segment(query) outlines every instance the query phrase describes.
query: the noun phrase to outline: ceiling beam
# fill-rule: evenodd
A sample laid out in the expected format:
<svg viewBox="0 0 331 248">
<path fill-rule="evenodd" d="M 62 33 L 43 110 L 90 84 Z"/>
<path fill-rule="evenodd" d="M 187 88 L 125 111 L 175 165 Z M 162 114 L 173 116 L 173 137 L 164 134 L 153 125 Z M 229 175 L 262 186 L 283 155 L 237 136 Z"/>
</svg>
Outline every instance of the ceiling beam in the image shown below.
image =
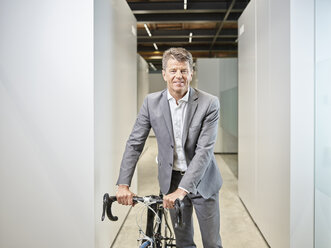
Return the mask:
<svg viewBox="0 0 331 248">
<path fill-rule="evenodd" d="M 131 2 L 129 1 L 128 3 L 132 11 L 135 13 L 135 11 L 144 11 L 147 13 L 152 13 L 155 11 L 163 10 L 167 9 L 167 11 L 171 12 L 174 10 L 183 10 L 183 1 L 171 2 L 170 1 L 154 2 L 149 1 Z M 218 10 L 226 12 L 230 5 L 228 1 L 188 1 L 187 11 L 192 10 L 197 10 L 203 12 L 203 11 Z M 245 0 L 243 1 L 238 1 L 233 8 L 233 12 L 243 11 L 249 1 L 250 0 Z"/>
<path fill-rule="evenodd" d="M 178 14 L 165 13 L 163 14 L 136 14 L 135 16 L 137 20 L 138 23 L 164 23 L 185 22 L 189 22 L 193 23 L 200 22 L 218 22 L 222 20 L 224 20 L 224 18 L 226 14 L 222 13 L 188 13 L 184 15 Z M 237 19 L 238 19 L 241 13 L 230 13 L 224 22 L 230 23 L 231 22 L 237 23 Z"/>
<path fill-rule="evenodd" d="M 237 49 L 237 44 L 215 44 L 212 50 L 213 52 L 218 51 L 236 51 Z M 190 51 L 203 51 L 205 52 L 210 51 L 209 46 L 209 44 L 204 45 L 202 44 L 195 44 L 190 43 L 190 44 L 183 47 Z M 144 45 L 138 44 L 138 51 L 141 52 L 154 52 L 155 50 L 153 45 Z M 170 45 L 159 45 L 158 48 L 158 52 L 162 52 L 170 48 L 172 46 Z"/>
<path fill-rule="evenodd" d="M 237 55 L 237 51 L 233 51 L 216 51 L 212 53 L 212 55 L 211 57 L 209 51 L 190 51 L 194 59 L 201 58 L 201 57 L 205 58 L 216 57 L 236 57 Z M 162 54 L 156 56 L 151 52 L 139 52 L 139 53 L 145 60 L 152 61 L 156 63 L 160 63 L 161 65 L 162 58 Z M 155 57 L 159 57 L 160 58 L 155 58 Z"/>
<path fill-rule="evenodd" d="M 199 29 L 191 30 L 193 29 L 177 30 L 168 30 L 161 29 L 157 30 L 151 30 L 152 36 L 151 38 L 163 38 L 176 36 L 177 37 L 183 36 L 184 37 L 188 36 L 191 32 L 193 33 L 193 37 L 214 37 L 216 33 L 216 29 Z M 238 33 L 237 29 L 223 29 L 219 34 L 219 36 L 230 37 L 237 37 Z M 147 38 L 149 37 L 145 29 L 138 29 L 137 34 L 138 34 L 138 38 Z"/>
<path fill-rule="evenodd" d="M 178 37 L 168 38 L 170 37 L 164 38 L 139 38 L 138 36 L 138 41 L 137 39 L 138 44 L 144 44 L 163 43 L 189 43 L 189 37 L 187 36 L 183 37 Z M 205 37 L 201 38 L 194 36 L 192 39 L 192 43 L 206 43 L 210 44 L 212 40 L 213 37 Z M 236 44 L 236 38 L 223 38 L 219 37 L 216 41 L 216 43 Z"/>
<path fill-rule="evenodd" d="M 201 10 L 182 9 L 174 10 L 160 9 L 162 10 L 138 10 L 132 11 L 134 15 L 141 14 L 141 15 L 148 14 L 179 14 L 198 13 L 202 14 L 213 13 L 226 13 L 227 10 L 219 9 Z M 243 11 L 243 9 L 236 9 L 238 10 L 233 10 L 232 13 L 242 13 Z"/>
<path fill-rule="evenodd" d="M 209 58 L 214 57 L 218 58 L 223 57 L 237 57 L 237 55 L 238 55 L 236 50 L 231 50 L 233 51 L 215 51 L 210 55 L 209 51 L 190 51 L 195 61 L 198 58 Z M 162 52 L 159 56 L 154 54 L 151 52 L 139 52 L 139 53 L 147 62 L 151 62 L 156 65 L 161 65 L 162 61 Z"/>
</svg>

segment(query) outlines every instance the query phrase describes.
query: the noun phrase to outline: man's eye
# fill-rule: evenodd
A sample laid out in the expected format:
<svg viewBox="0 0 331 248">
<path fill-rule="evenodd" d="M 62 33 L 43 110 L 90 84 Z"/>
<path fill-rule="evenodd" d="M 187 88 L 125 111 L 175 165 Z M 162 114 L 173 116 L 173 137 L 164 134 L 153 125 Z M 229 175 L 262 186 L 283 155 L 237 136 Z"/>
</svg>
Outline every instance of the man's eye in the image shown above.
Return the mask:
<svg viewBox="0 0 331 248">
<path fill-rule="evenodd" d="M 182 70 L 181 72 L 182 74 L 186 74 L 187 72 L 187 70 Z"/>
</svg>

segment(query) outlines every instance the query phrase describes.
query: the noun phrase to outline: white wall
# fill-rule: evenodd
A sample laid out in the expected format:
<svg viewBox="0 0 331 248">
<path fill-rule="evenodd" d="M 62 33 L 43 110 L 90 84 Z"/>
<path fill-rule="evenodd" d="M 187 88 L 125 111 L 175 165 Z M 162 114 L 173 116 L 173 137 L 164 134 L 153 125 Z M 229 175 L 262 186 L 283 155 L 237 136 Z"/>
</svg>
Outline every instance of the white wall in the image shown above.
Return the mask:
<svg viewBox="0 0 331 248">
<path fill-rule="evenodd" d="M 149 82 L 149 93 L 157 92 L 160 91 L 164 90 L 167 86 L 167 85 L 162 76 L 162 72 L 158 73 L 150 73 L 148 74 Z M 151 128 L 150 135 L 151 136 L 155 136 L 154 132 Z"/>
<path fill-rule="evenodd" d="M 260 228 L 263 232 L 271 247 L 289 247 L 290 225 L 290 213 L 289 209 L 290 199 L 290 92 L 290 25 L 289 1 L 285 0 L 278 1 L 274 0 L 257 0 L 256 5 L 257 62 L 256 66 L 257 76 L 257 187 L 257 213 L 256 220 Z"/>
<path fill-rule="evenodd" d="M 144 60 L 145 59 L 138 54 L 137 55 L 137 93 L 138 97 L 137 102 L 137 110 L 138 112 L 141 107 L 144 99 L 149 92 L 149 68 L 148 63 Z"/>
<path fill-rule="evenodd" d="M 257 102 L 256 57 L 256 28 L 255 1 L 251 1 L 246 8 L 244 12 L 241 16 L 239 22 L 240 28 L 244 23 L 244 26 L 239 33 L 240 38 L 238 48 L 238 122 L 238 156 L 239 176 L 238 185 L 240 196 L 253 217 L 257 216 L 257 198 L 256 194 L 257 190 L 257 134 Z"/>
<path fill-rule="evenodd" d="M 331 100 L 331 86 L 330 82 L 331 76 L 330 70 L 331 66 L 331 51 L 330 47 L 331 37 L 331 33 L 327 31 L 331 24 L 331 2 L 327 0 L 315 0 L 315 7 L 316 14 L 315 23 L 316 33 L 315 40 L 315 48 L 316 54 L 315 59 L 316 71 L 315 75 L 316 81 L 315 90 L 316 98 L 315 102 L 316 116 L 315 121 L 316 125 L 315 130 L 315 201 L 315 248 L 324 248 L 331 247 L 331 184 L 330 180 L 331 176 L 331 132 L 330 128 L 331 124 Z"/>
<path fill-rule="evenodd" d="M 167 85 L 162 76 L 162 72 L 158 73 L 150 73 L 149 76 L 149 93 L 151 93 L 163 90 L 167 87 Z"/>
<path fill-rule="evenodd" d="M 314 109 L 315 105 L 314 64 L 314 39 L 315 27 L 314 0 L 292 0 L 290 5 L 291 13 L 291 85 L 290 94 L 291 104 L 291 144 L 290 151 L 291 151 L 290 192 L 290 222 L 290 248 L 314 247 L 314 153 L 314 123 L 315 113 Z M 305 26 L 304 30 L 301 26 Z"/>
<path fill-rule="evenodd" d="M 239 30 L 244 30 L 239 39 L 239 194 L 248 209 L 271 247 L 313 247 L 313 158 L 314 154 L 313 145 L 314 121 L 313 38 L 313 0 L 301 1 L 258 0 L 251 1 L 239 20 Z"/>
<path fill-rule="evenodd" d="M 202 58 L 197 60 L 196 64 L 197 72 L 197 88 L 214 95 L 220 99 L 220 118 L 218 130 L 218 137 L 216 142 L 214 151 L 220 153 L 237 153 L 238 149 L 238 134 L 237 125 L 238 121 L 237 116 L 237 104 L 238 98 L 237 94 L 238 84 L 238 63 L 236 58 Z"/>
<path fill-rule="evenodd" d="M 105 192 L 114 193 L 122 152 L 136 116 L 137 100 L 137 85 L 135 19 L 126 2 L 119 0 L 94 2 L 89 0 L 77 1 L 30 1 L 0 1 L 0 85 L 0 152 L 0 191 L 1 195 L 0 208 L 0 247 L 51 247 L 109 247 L 129 208 L 118 208 L 113 211 L 121 218 L 117 223 L 101 222 L 102 196 Z M 136 191 L 136 179 L 132 188 Z"/>
<path fill-rule="evenodd" d="M 95 18 L 95 42 L 94 46 L 95 50 L 95 63 L 94 67 L 95 73 L 95 179 L 95 214 L 96 236 L 96 247 L 109 247 L 116 235 L 130 207 L 117 206 L 119 205 L 114 203 L 114 212 L 120 219 L 116 222 L 111 222 L 107 219 L 103 222 L 100 221 L 102 208 L 102 196 L 106 191 L 114 196 L 116 188 L 115 185 L 119 172 L 120 165 L 126 142 L 132 129 L 136 117 L 137 109 L 137 64 L 136 37 L 135 33 L 136 21 L 126 1 L 118 0 L 99 0 L 95 2 L 94 16 Z M 136 192 L 137 188 L 136 175 L 132 184 L 132 191 Z"/>
<path fill-rule="evenodd" d="M 51 248 L 66 247 L 94 248 L 94 161 L 93 142 L 94 138 L 93 127 L 93 1 L 87 0 L 66 1 L 34 0 L 28 1 L 20 0 L 0 1 L 0 142 L 0 247 L 24 247 L 28 248 L 45 247 Z"/>
</svg>

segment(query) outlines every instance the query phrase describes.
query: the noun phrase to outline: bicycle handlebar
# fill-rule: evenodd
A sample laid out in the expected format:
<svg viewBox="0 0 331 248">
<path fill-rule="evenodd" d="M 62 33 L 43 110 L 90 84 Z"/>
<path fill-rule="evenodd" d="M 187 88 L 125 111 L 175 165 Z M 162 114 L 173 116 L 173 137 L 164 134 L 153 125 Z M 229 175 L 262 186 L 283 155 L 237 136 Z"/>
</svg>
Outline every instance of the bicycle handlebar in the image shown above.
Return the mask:
<svg viewBox="0 0 331 248">
<path fill-rule="evenodd" d="M 103 197 L 103 210 L 101 219 L 103 222 L 105 218 L 105 214 L 106 212 L 108 218 L 112 221 L 117 221 L 118 217 L 117 216 L 113 216 L 112 211 L 112 203 L 116 201 L 118 201 L 117 200 L 116 196 L 111 196 L 110 197 L 108 193 L 105 193 Z M 181 227 L 184 225 L 183 218 L 183 213 L 184 203 L 178 199 L 175 200 L 175 205 L 174 205 L 176 216 L 176 220 L 175 227 Z M 150 196 L 141 197 L 137 196 L 133 196 L 133 202 L 136 203 L 138 202 L 142 202 L 150 204 L 161 204 L 163 203 L 163 199 L 159 196 L 152 195 Z"/>
</svg>

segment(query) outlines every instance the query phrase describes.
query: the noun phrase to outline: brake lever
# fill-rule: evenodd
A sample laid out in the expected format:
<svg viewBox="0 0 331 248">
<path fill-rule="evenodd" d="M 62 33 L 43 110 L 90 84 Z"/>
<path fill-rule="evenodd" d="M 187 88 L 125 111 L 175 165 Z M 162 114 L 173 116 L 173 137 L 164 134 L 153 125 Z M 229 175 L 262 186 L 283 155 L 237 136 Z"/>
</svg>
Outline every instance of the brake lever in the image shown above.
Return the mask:
<svg viewBox="0 0 331 248">
<path fill-rule="evenodd" d="M 106 213 L 108 218 L 112 221 L 117 221 L 118 219 L 118 217 L 117 216 L 113 216 L 112 213 L 111 209 L 113 201 L 117 201 L 116 196 L 111 196 L 111 198 L 107 192 L 103 197 L 103 210 L 101 220 L 104 221 L 105 217 L 105 213 Z"/>
<path fill-rule="evenodd" d="M 183 228 L 185 225 L 183 218 L 183 212 L 184 206 L 184 202 L 179 200 L 180 199 L 176 199 L 175 202 L 174 206 L 175 210 L 176 216 L 175 228 L 179 228 L 177 227 Z"/>
</svg>

